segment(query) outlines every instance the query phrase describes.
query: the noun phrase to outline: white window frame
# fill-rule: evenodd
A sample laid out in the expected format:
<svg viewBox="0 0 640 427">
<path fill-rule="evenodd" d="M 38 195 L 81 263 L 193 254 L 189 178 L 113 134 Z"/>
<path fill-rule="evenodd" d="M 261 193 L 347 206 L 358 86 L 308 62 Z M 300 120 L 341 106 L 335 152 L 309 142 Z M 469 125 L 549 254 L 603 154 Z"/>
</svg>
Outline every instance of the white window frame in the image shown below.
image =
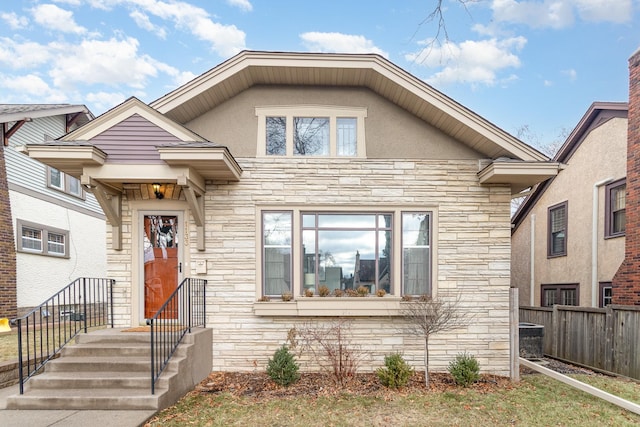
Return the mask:
<svg viewBox="0 0 640 427">
<path fill-rule="evenodd" d="M 77 198 L 81 199 L 85 199 L 85 193 L 78 179 L 69 175 L 68 175 L 63 172 L 49 166 L 47 166 L 46 175 L 47 183 L 47 187 L 64 193 Z M 52 183 L 51 175 L 54 170 L 60 173 L 61 186 L 57 186 Z M 79 192 L 72 191 L 71 184 L 73 180 L 77 181 L 78 187 Z"/>
<path fill-rule="evenodd" d="M 360 158 L 366 157 L 365 133 L 365 119 L 367 115 L 367 109 L 362 107 L 319 106 L 308 105 L 298 105 L 294 106 L 260 106 L 255 108 L 255 113 L 258 118 L 257 147 L 257 157 L 266 157 L 266 117 L 286 117 L 286 151 L 285 156 L 267 156 L 271 157 L 294 157 L 293 132 L 293 117 L 310 118 L 329 118 L 329 155 L 321 157 Z M 356 118 L 356 156 L 338 156 L 337 139 L 338 132 L 337 123 L 337 118 Z M 308 157 L 297 155 L 296 158 Z M 307 156 L 309 157 L 320 157 L 318 156 Z"/>
<path fill-rule="evenodd" d="M 16 240 L 17 252 L 24 253 L 49 256 L 59 258 L 69 258 L 69 231 L 51 227 L 18 219 L 16 222 Z M 26 229 L 34 230 L 40 232 L 40 250 L 23 246 L 23 230 Z M 63 242 L 50 241 L 50 236 L 57 236 L 63 236 Z M 49 244 L 62 248 L 62 252 L 49 250 Z M 34 238 L 27 238 L 32 240 Z"/>
</svg>

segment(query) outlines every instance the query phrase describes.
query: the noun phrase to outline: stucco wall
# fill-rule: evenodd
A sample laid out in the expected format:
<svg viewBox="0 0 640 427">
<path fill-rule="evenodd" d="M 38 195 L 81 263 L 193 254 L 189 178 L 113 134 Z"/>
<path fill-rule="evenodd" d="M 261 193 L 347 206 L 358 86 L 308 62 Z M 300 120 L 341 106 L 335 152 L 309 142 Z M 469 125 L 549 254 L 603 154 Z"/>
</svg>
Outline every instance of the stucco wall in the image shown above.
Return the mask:
<svg viewBox="0 0 640 427">
<path fill-rule="evenodd" d="M 567 167 L 557 176 L 532 210 L 515 232 L 513 238 L 513 281 L 521 289 L 520 298 L 521 305 L 529 305 L 526 288 L 529 284 L 528 268 L 530 250 L 529 227 L 531 214 L 535 214 L 535 268 L 534 272 L 535 288 L 534 300 L 536 305 L 540 305 L 540 284 L 564 284 L 579 283 L 579 305 L 584 306 L 592 306 L 591 276 L 592 244 L 593 187 L 595 183 L 610 178 L 617 179 L 624 178 L 626 174 L 626 141 L 627 119 L 615 118 L 604 123 L 590 132 L 567 163 Z M 604 239 L 605 191 L 601 186 L 598 190 L 598 227 L 597 234 L 598 256 L 598 282 L 611 281 L 624 256 L 624 237 Z M 548 208 L 568 200 L 567 255 L 554 258 L 547 258 L 547 232 Z"/>
<path fill-rule="evenodd" d="M 395 107 L 386 100 L 367 89 L 343 88 L 302 88 L 257 86 L 245 91 L 208 113 L 187 124 L 190 129 L 212 141 L 227 146 L 235 157 L 255 157 L 257 149 L 257 139 L 258 119 L 255 114 L 255 106 L 312 105 L 318 105 L 367 108 L 366 129 L 366 152 L 368 158 L 384 159 L 390 158 L 453 159 L 477 159 L 482 157 L 479 153 L 425 123 L 406 111 Z"/>
<path fill-rule="evenodd" d="M 103 219 L 91 216 L 14 191 L 10 191 L 13 225 L 16 230 L 16 219 L 69 231 L 69 258 L 62 258 L 17 252 L 17 262 L 18 292 L 17 297 L 18 307 L 32 307 L 41 303 L 78 277 L 106 277 L 107 272 L 106 261 L 106 240 L 105 223 Z"/>
</svg>

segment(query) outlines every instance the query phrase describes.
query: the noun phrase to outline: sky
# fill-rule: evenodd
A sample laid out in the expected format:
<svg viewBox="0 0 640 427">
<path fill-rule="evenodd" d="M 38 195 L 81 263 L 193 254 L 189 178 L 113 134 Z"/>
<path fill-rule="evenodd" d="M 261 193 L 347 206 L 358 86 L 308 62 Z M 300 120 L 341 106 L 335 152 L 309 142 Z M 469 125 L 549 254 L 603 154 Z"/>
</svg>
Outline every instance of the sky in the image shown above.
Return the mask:
<svg viewBox="0 0 640 427">
<path fill-rule="evenodd" d="M 0 103 L 62 103 L 85 104 L 96 117 L 134 95 L 148 104 L 243 50 L 310 52 L 377 53 L 506 131 L 543 150 L 564 140 L 594 101 L 628 101 L 628 58 L 640 48 L 640 0 L 442 0 L 444 29 L 430 15 L 438 4 L 437 0 L 104 0 L 0 0 Z"/>
</svg>

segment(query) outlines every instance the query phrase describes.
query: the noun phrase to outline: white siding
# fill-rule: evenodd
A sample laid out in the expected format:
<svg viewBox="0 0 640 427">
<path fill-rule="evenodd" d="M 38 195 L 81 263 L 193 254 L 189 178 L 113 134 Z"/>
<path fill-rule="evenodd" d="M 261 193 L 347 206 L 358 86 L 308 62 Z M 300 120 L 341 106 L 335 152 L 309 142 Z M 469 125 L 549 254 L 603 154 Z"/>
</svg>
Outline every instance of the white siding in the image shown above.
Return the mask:
<svg viewBox="0 0 640 427">
<path fill-rule="evenodd" d="M 86 209 L 101 215 L 102 211 L 93 195 L 87 193 L 85 201 L 47 187 L 46 170 L 45 165 L 17 151 L 16 147 L 32 143 L 44 142 L 46 137 L 55 138 L 62 136 L 65 132 L 65 116 L 55 116 L 35 119 L 31 122 L 25 123 L 10 139 L 10 146 L 5 149 L 5 158 L 7 170 L 7 178 L 9 183 L 14 189 L 18 186 L 53 198 L 62 202 Z"/>
</svg>

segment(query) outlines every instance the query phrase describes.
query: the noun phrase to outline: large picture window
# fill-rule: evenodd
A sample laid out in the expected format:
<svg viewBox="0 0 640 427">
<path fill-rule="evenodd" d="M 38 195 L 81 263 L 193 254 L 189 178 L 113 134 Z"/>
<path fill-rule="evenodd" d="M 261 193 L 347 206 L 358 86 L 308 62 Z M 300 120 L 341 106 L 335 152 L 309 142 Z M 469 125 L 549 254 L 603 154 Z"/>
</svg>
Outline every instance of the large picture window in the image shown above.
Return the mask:
<svg viewBox="0 0 640 427">
<path fill-rule="evenodd" d="M 626 179 L 622 179 L 607 185 L 605 189 L 606 193 L 605 200 L 606 205 L 605 214 L 605 237 L 616 237 L 625 235 L 626 225 Z"/>
<path fill-rule="evenodd" d="M 386 293 L 391 293 L 392 213 L 308 213 L 302 214 L 302 267 L 304 288 L 316 290 L 321 286 L 326 286 L 332 293 L 338 290 L 356 290 L 361 287 L 366 288 L 368 293 L 374 293 L 379 289 L 384 289 Z"/>
<path fill-rule="evenodd" d="M 295 296 L 305 295 L 311 290 L 316 297 L 323 289 L 323 295 L 347 294 L 360 291 L 366 295 L 417 296 L 432 294 L 432 212 L 395 209 L 388 211 L 309 211 L 301 207 L 290 211 L 262 210 L 262 295 L 277 297 L 288 291 Z"/>
<path fill-rule="evenodd" d="M 548 213 L 548 256 L 551 257 L 563 256 L 567 254 L 567 202 L 564 202 L 557 205 L 550 207 Z"/>
<path fill-rule="evenodd" d="M 292 212 L 263 212 L 262 216 L 263 238 L 263 281 L 264 285 L 263 294 L 269 296 L 281 296 L 284 292 L 292 292 L 291 283 L 292 271 L 291 267 L 292 247 Z"/>
<path fill-rule="evenodd" d="M 20 220 L 17 220 L 17 250 L 20 252 L 60 257 L 69 257 L 68 246 L 69 232 L 67 231 L 41 225 Z"/>
</svg>

